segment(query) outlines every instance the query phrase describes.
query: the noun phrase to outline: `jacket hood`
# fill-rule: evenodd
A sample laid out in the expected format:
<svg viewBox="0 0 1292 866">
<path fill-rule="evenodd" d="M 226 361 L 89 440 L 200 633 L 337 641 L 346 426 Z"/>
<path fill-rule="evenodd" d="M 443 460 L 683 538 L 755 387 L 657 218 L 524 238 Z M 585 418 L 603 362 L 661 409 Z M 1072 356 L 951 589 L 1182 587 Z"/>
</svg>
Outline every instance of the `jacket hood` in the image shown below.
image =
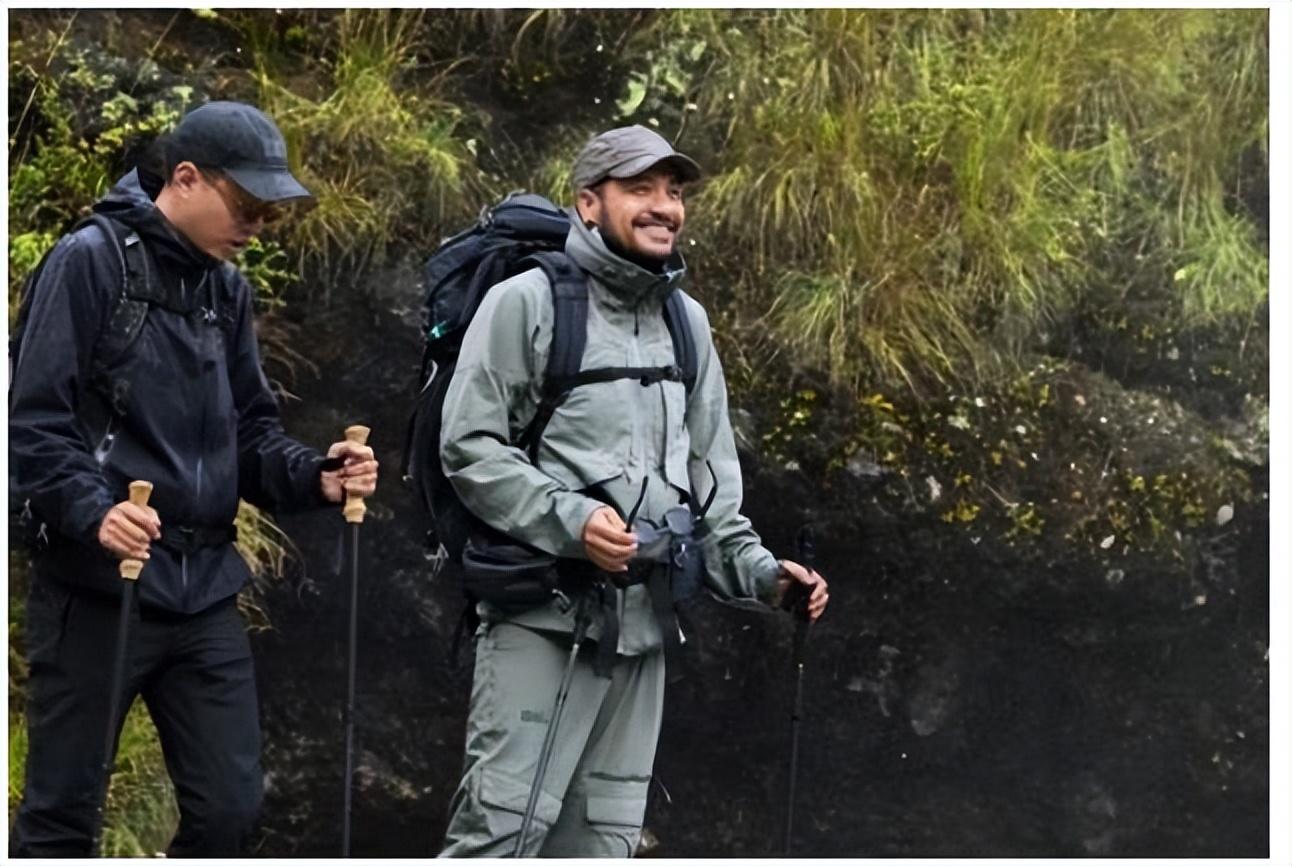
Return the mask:
<svg viewBox="0 0 1292 866">
<path fill-rule="evenodd" d="M 210 270 L 219 267 L 223 262 L 199 249 L 171 224 L 154 202 L 162 187 L 161 179 L 135 168 L 118 180 L 108 192 L 93 207 L 94 211 L 124 223 L 134 229 L 147 244 L 154 258 L 181 273 Z"/>
<path fill-rule="evenodd" d="M 571 228 L 566 241 L 565 251 L 575 263 L 605 287 L 613 299 L 627 308 L 636 308 L 647 302 L 662 302 L 673 289 L 681 285 L 686 275 L 686 266 L 681 254 L 675 251 L 666 262 L 661 273 L 652 272 L 612 252 L 597 229 L 586 227 L 576 211 L 569 209 Z"/>
</svg>

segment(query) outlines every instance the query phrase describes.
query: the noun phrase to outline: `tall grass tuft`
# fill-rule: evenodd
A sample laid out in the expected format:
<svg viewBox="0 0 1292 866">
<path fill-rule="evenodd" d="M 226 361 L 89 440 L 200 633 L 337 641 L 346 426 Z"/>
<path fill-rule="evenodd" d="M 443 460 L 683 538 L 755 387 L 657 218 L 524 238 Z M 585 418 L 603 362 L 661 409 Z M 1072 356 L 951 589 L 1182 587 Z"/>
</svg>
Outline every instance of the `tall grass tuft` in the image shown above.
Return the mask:
<svg viewBox="0 0 1292 866">
<path fill-rule="evenodd" d="M 1268 270 L 1261 216 L 1243 205 L 1241 186 L 1261 179 L 1266 133 L 1266 15 L 1259 10 L 838 10 L 676 10 L 661 15 L 640 43 L 654 47 L 686 39 L 693 46 L 690 83 L 679 98 L 692 102 L 691 136 L 717 167 L 694 201 L 691 221 L 705 227 L 707 256 L 725 258 L 749 309 L 771 310 L 766 321 L 798 355 L 824 365 L 841 384 L 876 378 L 903 381 L 916 390 L 975 378 L 1012 360 L 1077 304 L 1123 295 L 1132 281 L 1159 299 L 1172 319 L 1185 324 L 1249 312 L 1265 298 Z"/>
<path fill-rule="evenodd" d="M 477 183 L 469 136 L 462 135 L 466 113 L 448 98 L 446 80 L 454 62 L 427 57 L 424 10 L 348 10 L 316 20 L 321 29 L 311 43 L 322 56 L 322 84 L 296 85 L 289 76 L 276 73 L 276 56 L 283 51 L 280 40 L 262 27 L 260 17 L 248 12 L 242 19 L 252 50 L 260 103 L 282 128 L 297 175 L 316 195 L 316 205 L 288 221 L 281 240 L 296 252 L 298 268 L 306 274 L 306 287 L 317 281 L 329 298 L 337 273 L 360 274 L 384 260 L 392 244 L 423 249 L 433 241 L 447 218 L 471 212 L 464 207 Z"/>
<path fill-rule="evenodd" d="M 289 538 L 268 515 L 245 501 L 240 501 L 235 524 L 238 532 L 237 549 L 252 572 L 252 580 L 239 596 L 239 608 L 247 619 L 250 629 L 263 630 L 271 627 L 270 617 L 264 604 L 264 597 L 274 581 L 281 577 L 289 560 L 299 553 Z"/>
</svg>

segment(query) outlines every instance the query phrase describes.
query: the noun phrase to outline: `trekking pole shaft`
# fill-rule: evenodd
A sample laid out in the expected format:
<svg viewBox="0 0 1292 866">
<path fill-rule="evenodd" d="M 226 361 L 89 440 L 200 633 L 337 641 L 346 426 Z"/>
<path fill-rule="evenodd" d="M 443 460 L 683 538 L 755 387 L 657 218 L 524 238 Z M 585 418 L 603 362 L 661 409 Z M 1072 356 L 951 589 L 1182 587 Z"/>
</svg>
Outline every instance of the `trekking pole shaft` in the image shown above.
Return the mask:
<svg viewBox="0 0 1292 866">
<path fill-rule="evenodd" d="M 145 564 L 141 560 L 123 559 L 118 566 L 123 583 L 106 721 L 101 774 L 101 786 L 91 847 L 92 855 L 99 855 L 106 816 L 107 800 L 114 764 L 117 729 L 117 718 L 121 709 L 121 699 L 124 686 L 128 646 L 130 616 L 133 608 L 136 582 Z M 129 501 L 136 506 L 146 506 L 153 487 L 151 483 L 144 481 L 133 481 L 129 486 Z"/>
<path fill-rule="evenodd" d="M 798 766 L 799 740 L 803 684 L 803 665 L 800 661 L 797 665 L 796 686 L 792 718 L 792 734 L 788 794 L 788 802 L 784 841 L 784 853 L 790 856 L 793 827 L 794 807 L 796 800 L 796 785 Z"/>
<path fill-rule="evenodd" d="M 124 585 L 119 614 L 116 644 L 118 649 L 115 654 L 111 679 L 101 770 L 101 787 L 91 851 L 93 856 L 100 856 L 100 849 L 106 818 L 107 799 L 115 762 L 114 757 L 116 738 L 116 720 L 119 715 L 123 688 L 130 614 L 133 603 L 135 585 L 133 580 L 128 580 Z"/>
<path fill-rule="evenodd" d="M 347 676 L 347 688 L 344 715 L 344 731 L 345 745 L 343 783 L 342 857 L 350 857 L 351 843 L 354 721 L 357 654 L 357 616 L 359 565 L 359 527 L 364 519 L 366 507 L 363 497 L 356 494 L 347 494 L 342 511 L 345 521 L 351 525 L 351 553 L 352 561 L 349 606 Z M 352 425 L 344 431 L 345 440 L 365 446 L 371 429 L 361 425 Z"/>
<path fill-rule="evenodd" d="M 356 683 L 357 651 L 358 556 L 359 542 L 359 523 L 353 523 L 351 529 L 351 549 L 352 561 L 349 607 L 347 677 L 347 686 L 345 712 L 345 734 L 342 857 L 350 857 L 351 835 L 354 723 Z"/>
<path fill-rule="evenodd" d="M 806 648 L 811 621 L 807 617 L 807 597 L 803 602 L 802 618 L 796 622 L 793 640 L 793 656 L 796 680 L 791 719 L 791 742 L 787 805 L 784 839 L 784 854 L 789 857 L 792 847 L 793 820 L 796 801 L 799 744 L 802 715 L 803 691 Z M 800 564 L 811 572 L 815 572 L 815 540 L 812 528 L 810 524 L 802 527 L 798 535 L 797 544 Z"/>
<path fill-rule="evenodd" d="M 581 620 L 576 626 L 570 651 L 548 725 L 522 823 L 513 856 L 517 858 L 524 856 L 524 845 L 534 816 L 554 744 L 558 725 L 568 694 L 580 645 L 586 628 L 586 621 Z M 580 608 L 580 617 L 584 612 Z"/>
</svg>

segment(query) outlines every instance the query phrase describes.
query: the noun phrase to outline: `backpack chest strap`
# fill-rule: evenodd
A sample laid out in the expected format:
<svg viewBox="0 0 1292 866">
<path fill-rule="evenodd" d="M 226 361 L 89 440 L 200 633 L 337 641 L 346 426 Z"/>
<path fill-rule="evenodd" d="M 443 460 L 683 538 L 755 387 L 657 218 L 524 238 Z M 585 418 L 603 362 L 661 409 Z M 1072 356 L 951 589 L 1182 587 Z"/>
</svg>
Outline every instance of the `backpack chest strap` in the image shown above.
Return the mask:
<svg viewBox="0 0 1292 866">
<path fill-rule="evenodd" d="M 648 387 L 663 381 L 683 381 L 683 373 L 680 367 L 675 365 L 648 367 L 607 367 L 584 370 L 574 375 L 555 377 L 544 382 L 545 395 L 559 396 L 563 398 L 572 389 L 583 385 L 623 380 L 638 380 L 643 387 Z"/>
</svg>

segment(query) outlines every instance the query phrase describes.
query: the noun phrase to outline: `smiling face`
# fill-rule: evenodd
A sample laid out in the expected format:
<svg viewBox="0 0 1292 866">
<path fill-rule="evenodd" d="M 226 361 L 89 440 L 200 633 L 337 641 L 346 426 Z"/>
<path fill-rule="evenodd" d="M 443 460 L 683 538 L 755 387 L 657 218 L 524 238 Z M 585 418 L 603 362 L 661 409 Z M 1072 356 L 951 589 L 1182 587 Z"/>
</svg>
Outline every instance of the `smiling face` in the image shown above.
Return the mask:
<svg viewBox="0 0 1292 866">
<path fill-rule="evenodd" d="M 173 171 L 169 182 L 158 197 L 157 204 L 169 221 L 197 247 L 212 257 L 224 260 L 235 258 L 265 225 L 278 217 L 278 210 L 271 204 L 259 201 L 243 190 L 228 177 L 220 173 L 200 169 L 190 162 L 181 162 Z"/>
<path fill-rule="evenodd" d="M 594 186 L 579 191 L 578 208 L 581 217 L 597 226 L 601 232 L 627 251 L 647 259 L 662 261 L 672 254 L 685 221 L 682 183 L 668 165 L 658 165 L 640 174 L 624 179 L 608 178 Z"/>
</svg>

